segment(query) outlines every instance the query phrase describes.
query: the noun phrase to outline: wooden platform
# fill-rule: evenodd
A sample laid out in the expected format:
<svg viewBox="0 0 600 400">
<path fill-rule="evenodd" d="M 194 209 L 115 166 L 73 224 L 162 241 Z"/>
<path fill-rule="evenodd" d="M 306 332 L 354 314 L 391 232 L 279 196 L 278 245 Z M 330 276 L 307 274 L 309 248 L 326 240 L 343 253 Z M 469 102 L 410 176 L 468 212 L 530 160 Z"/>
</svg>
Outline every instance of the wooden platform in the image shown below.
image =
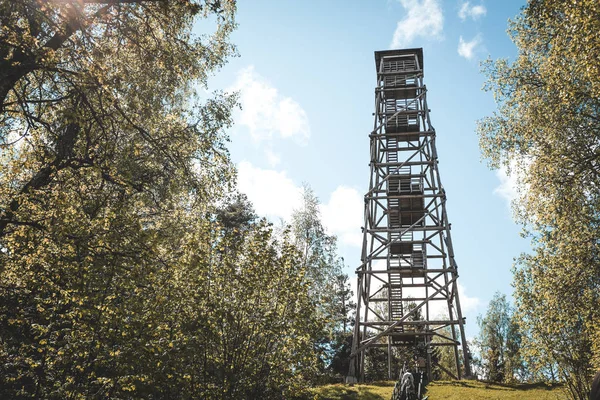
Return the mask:
<svg viewBox="0 0 600 400">
<path fill-rule="evenodd" d="M 397 117 L 389 120 L 386 124 L 386 134 L 393 133 L 405 133 L 409 132 L 416 133 L 420 131 L 420 125 L 418 121 L 414 122 L 405 122 L 397 121 Z M 416 135 L 411 135 L 417 137 L 417 139 L 411 139 L 405 138 L 405 140 L 418 140 L 418 134 Z"/>
<path fill-rule="evenodd" d="M 392 269 L 397 270 L 402 277 L 422 277 L 426 276 L 427 272 L 425 268 L 407 267 L 402 267 L 398 268 L 394 268 Z"/>
<path fill-rule="evenodd" d="M 412 332 L 392 332 L 388 335 L 392 337 L 392 343 L 397 345 L 400 344 L 407 345 L 411 345 L 419 343 L 419 342 L 424 343 L 427 336 L 433 336 L 433 333 L 421 332 Z"/>
<path fill-rule="evenodd" d="M 413 99 L 417 98 L 420 93 L 421 89 L 417 88 L 415 84 L 405 84 L 406 80 L 399 81 L 391 80 L 395 77 L 389 77 L 390 79 L 388 83 L 388 77 L 386 77 L 385 83 L 383 88 L 381 89 L 386 99 Z"/>
<path fill-rule="evenodd" d="M 398 57 L 416 55 L 419 63 L 420 70 L 422 71 L 424 66 L 423 61 L 423 48 L 410 48 L 408 49 L 387 50 L 379 51 L 375 51 L 375 64 L 378 73 L 379 71 L 380 62 L 383 58 L 390 57 Z"/>
</svg>

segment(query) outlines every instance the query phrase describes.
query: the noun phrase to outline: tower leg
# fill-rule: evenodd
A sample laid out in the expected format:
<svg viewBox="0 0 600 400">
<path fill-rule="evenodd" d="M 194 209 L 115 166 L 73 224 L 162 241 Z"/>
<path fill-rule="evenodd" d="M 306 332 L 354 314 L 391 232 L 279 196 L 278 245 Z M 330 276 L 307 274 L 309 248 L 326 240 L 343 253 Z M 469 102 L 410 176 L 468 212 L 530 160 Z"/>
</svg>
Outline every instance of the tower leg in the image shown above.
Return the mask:
<svg viewBox="0 0 600 400">
<path fill-rule="evenodd" d="M 456 293 L 456 297 L 457 315 L 460 329 L 463 355 L 464 359 L 464 364 L 465 378 L 470 378 L 472 375 L 470 364 L 470 360 L 469 355 L 468 346 L 465 333 L 464 325 L 464 321 L 462 315 L 458 293 L 458 290 Z"/>
<path fill-rule="evenodd" d="M 388 354 L 388 380 L 393 380 L 392 371 L 392 354 L 391 337 L 388 337 L 388 344 L 387 348 Z"/>
</svg>

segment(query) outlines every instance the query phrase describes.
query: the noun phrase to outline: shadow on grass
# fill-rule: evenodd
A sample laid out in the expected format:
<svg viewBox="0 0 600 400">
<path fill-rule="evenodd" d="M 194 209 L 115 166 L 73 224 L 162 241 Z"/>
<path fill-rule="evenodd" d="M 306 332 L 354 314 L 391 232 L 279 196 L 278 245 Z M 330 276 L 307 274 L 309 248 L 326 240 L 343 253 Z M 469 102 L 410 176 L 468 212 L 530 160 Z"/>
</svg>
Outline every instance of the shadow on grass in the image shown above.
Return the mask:
<svg viewBox="0 0 600 400">
<path fill-rule="evenodd" d="M 383 382 L 376 382 L 378 383 L 369 384 L 368 386 L 364 385 L 347 386 L 343 385 L 331 385 L 318 388 L 314 398 L 320 400 L 358 400 L 356 399 L 365 400 L 388 400 L 388 396 L 384 397 L 380 394 L 376 392 L 378 387 L 386 387 L 390 384 Z"/>
<path fill-rule="evenodd" d="M 346 400 L 353 400 L 358 399 L 358 393 L 354 391 L 339 387 L 334 387 L 320 388 L 318 395 L 314 398 L 319 399 L 325 399 Z"/>
<path fill-rule="evenodd" d="M 539 389 L 548 390 L 552 390 L 558 387 L 562 386 L 558 384 L 549 384 L 541 382 L 537 383 L 533 383 L 513 384 L 507 384 L 497 383 L 493 385 L 511 388 L 517 390 L 532 390 Z"/>
<path fill-rule="evenodd" d="M 377 381 L 373 382 L 369 382 L 368 385 L 372 386 L 387 387 L 393 387 L 395 383 L 395 381 Z"/>
<path fill-rule="evenodd" d="M 549 391 L 561 386 L 558 384 L 549 384 L 541 382 L 537 383 L 525 383 L 519 384 L 499 383 L 482 381 L 464 380 L 458 381 L 435 381 L 430 384 L 437 386 L 454 387 L 461 387 L 478 389 L 482 389 L 506 391 L 517 391 L 540 390 L 540 389 Z"/>
</svg>

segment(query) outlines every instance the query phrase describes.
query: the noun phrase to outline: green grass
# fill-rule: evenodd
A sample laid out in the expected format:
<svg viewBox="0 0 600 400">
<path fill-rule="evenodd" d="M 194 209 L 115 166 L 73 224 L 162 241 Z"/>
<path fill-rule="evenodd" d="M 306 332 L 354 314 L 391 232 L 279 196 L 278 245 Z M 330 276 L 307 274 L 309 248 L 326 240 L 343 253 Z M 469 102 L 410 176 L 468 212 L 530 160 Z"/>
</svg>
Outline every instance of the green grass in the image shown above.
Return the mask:
<svg viewBox="0 0 600 400">
<path fill-rule="evenodd" d="M 352 386 L 340 384 L 331 385 L 327 385 L 311 389 L 311 391 L 314 396 L 314 400 L 389 400 L 392 394 L 394 385 L 393 381 L 387 382 L 376 382 L 368 385 L 358 384 Z"/>
<path fill-rule="evenodd" d="M 444 381 L 442 382 L 433 382 L 427 387 L 430 400 L 444 399 L 453 400 L 495 400 L 550 400 L 565 399 L 564 392 L 561 386 L 553 386 L 542 384 L 520 384 L 516 385 L 498 384 L 489 384 L 484 382 L 470 381 Z"/>
<path fill-rule="evenodd" d="M 430 400 L 506 400 L 549 400 L 566 399 L 562 387 L 542 384 L 520 384 L 516 385 L 498 384 L 491 384 L 475 381 L 443 381 L 430 383 L 427 387 L 427 394 Z M 394 381 L 373 383 L 368 385 L 357 385 L 351 386 L 339 384 L 333 385 L 327 385 L 311 389 L 312 394 L 316 400 L 389 400 L 392 394 Z"/>
</svg>

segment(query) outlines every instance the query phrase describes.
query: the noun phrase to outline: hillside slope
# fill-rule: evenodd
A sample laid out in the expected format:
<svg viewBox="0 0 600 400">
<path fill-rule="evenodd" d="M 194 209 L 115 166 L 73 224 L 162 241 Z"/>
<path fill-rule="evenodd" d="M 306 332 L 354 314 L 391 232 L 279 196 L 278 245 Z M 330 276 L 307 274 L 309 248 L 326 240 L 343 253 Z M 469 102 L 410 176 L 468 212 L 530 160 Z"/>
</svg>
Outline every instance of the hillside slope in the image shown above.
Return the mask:
<svg viewBox="0 0 600 400">
<path fill-rule="evenodd" d="M 550 386 L 542 384 L 522 384 L 518 385 L 490 384 L 484 382 L 470 381 L 443 381 L 430 383 L 427 393 L 429 400 L 529 400 L 554 400 L 566 398 L 563 393 L 562 386 Z M 351 387 L 344 385 L 328 385 L 316 388 L 311 390 L 315 400 L 389 400 L 392 394 L 394 382 L 380 382 L 368 385 L 356 385 Z"/>
<path fill-rule="evenodd" d="M 562 386 L 551 386 L 543 384 L 520 384 L 516 385 L 494 384 L 489 384 L 484 382 L 472 381 L 445 381 L 443 382 L 433 382 L 427 387 L 430 400 L 444 399 L 451 400 L 518 400 L 554 400 L 566 398 L 564 395 Z"/>
</svg>

